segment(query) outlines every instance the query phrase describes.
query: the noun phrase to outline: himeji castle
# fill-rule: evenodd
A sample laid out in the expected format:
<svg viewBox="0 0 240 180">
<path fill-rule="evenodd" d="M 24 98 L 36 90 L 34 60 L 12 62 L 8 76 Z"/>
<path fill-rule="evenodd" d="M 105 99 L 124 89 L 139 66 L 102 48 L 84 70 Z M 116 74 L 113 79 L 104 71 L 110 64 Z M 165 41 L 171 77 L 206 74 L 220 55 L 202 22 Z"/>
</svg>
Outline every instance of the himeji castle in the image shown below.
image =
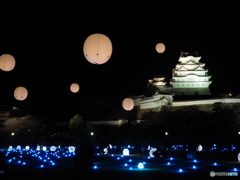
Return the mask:
<svg viewBox="0 0 240 180">
<path fill-rule="evenodd" d="M 150 97 L 145 97 L 144 95 L 136 96 L 130 96 L 134 100 L 135 106 L 139 106 L 139 109 L 147 109 L 156 108 L 162 106 L 183 106 L 196 105 L 213 104 L 217 102 L 226 103 L 240 103 L 240 98 L 235 98 L 231 97 L 227 98 L 213 98 L 209 89 L 209 87 L 212 84 L 211 77 L 208 73 L 208 71 L 205 67 L 205 63 L 200 62 L 202 56 L 198 56 L 198 52 L 191 53 L 189 52 L 181 52 L 178 62 L 175 67 L 172 71 L 172 78 L 169 83 L 169 85 L 164 81 L 165 77 L 162 75 L 157 75 L 152 79 L 149 80 L 148 85 L 150 84 L 158 87 L 158 91 Z M 179 96 L 185 97 L 189 96 L 193 96 L 197 99 L 192 100 L 188 100 L 174 101 L 174 97 L 181 97 Z M 202 95 L 210 98 L 204 99 L 200 98 Z"/>
<path fill-rule="evenodd" d="M 197 56 L 197 51 L 195 56 L 189 53 L 184 53 L 182 51 L 179 60 L 177 61 L 181 62 L 177 64 L 175 68 L 172 72 L 172 78 L 170 82 L 170 84 L 172 87 L 175 94 L 175 96 L 182 95 L 211 95 L 210 91 L 209 90 L 209 85 L 213 82 L 209 80 L 212 76 L 208 75 L 208 70 L 204 68 L 205 64 L 206 63 L 203 63 L 199 62 L 201 58 L 200 56 Z"/>
</svg>

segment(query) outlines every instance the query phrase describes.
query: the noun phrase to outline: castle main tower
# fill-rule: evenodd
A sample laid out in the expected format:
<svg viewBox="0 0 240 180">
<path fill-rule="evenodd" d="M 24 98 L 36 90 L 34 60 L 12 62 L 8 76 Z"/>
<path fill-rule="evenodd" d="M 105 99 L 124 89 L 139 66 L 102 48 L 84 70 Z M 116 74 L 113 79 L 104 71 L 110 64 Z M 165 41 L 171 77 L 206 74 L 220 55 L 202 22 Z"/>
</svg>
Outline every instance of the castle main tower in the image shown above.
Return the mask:
<svg viewBox="0 0 240 180">
<path fill-rule="evenodd" d="M 201 58 L 197 53 L 181 52 L 181 54 L 179 60 L 180 63 L 177 64 L 175 68 L 172 72 L 172 78 L 170 82 L 170 86 L 171 85 L 173 89 L 172 89 L 175 94 L 175 96 L 184 95 L 211 95 L 209 88 L 209 85 L 213 82 L 209 80 L 212 77 L 208 75 L 208 70 L 204 69 L 205 63 L 203 63 L 199 62 Z"/>
</svg>

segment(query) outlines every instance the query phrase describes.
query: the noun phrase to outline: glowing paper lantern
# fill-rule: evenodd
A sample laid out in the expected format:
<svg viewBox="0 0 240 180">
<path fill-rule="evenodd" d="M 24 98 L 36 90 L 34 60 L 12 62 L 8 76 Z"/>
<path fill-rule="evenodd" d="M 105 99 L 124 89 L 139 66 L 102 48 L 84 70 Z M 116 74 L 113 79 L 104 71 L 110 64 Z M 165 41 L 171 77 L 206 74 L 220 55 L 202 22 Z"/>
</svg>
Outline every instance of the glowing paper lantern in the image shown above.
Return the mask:
<svg viewBox="0 0 240 180">
<path fill-rule="evenodd" d="M 197 151 L 202 151 L 203 148 L 202 145 L 200 145 L 197 147 Z"/>
<path fill-rule="evenodd" d="M 9 146 L 8 151 L 10 151 L 14 148 L 12 146 Z"/>
<path fill-rule="evenodd" d="M 25 149 L 28 150 L 31 148 L 28 146 L 26 146 Z"/>
<path fill-rule="evenodd" d="M 41 147 L 39 146 L 37 146 L 36 150 L 39 151 L 41 150 Z"/>
<path fill-rule="evenodd" d="M 15 60 L 15 59 L 12 55 L 8 54 L 4 54 L 0 56 L 0 69 L 2 69 L 4 71 L 10 71 L 14 68 L 16 63 Z"/>
<path fill-rule="evenodd" d="M 158 43 L 156 46 L 156 51 L 159 53 L 163 53 L 165 50 L 165 45 L 162 43 Z"/>
<path fill-rule="evenodd" d="M 123 151 L 123 155 L 129 155 L 129 150 L 128 149 L 124 149 Z"/>
<path fill-rule="evenodd" d="M 143 163 L 139 163 L 138 166 L 139 169 L 143 169 L 144 168 L 144 164 Z"/>
<path fill-rule="evenodd" d="M 23 101 L 21 100 L 25 100 L 28 95 L 28 92 L 26 88 L 24 87 L 19 87 L 15 89 L 14 93 L 14 97 L 18 100 Z"/>
<path fill-rule="evenodd" d="M 134 102 L 133 99 L 129 98 L 125 98 L 122 103 L 123 108 L 128 111 L 132 110 L 134 106 Z"/>
<path fill-rule="evenodd" d="M 152 154 L 156 151 L 158 150 L 155 148 L 151 148 L 149 152 L 150 157 L 156 157 Z"/>
<path fill-rule="evenodd" d="M 102 64 L 106 63 L 109 59 L 112 53 L 112 44 L 110 40 L 106 35 L 100 34 L 92 34 L 86 39 L 84 43 L 83 50 L 85 57 L 90 63 L 95 64 Z"/>
<path fill-rule="evenodd" d="M 47 147 L 45 146 L 43 146 L 42 150 L 45 151 L 47 150 Z"/>
<path fill-rule="evenodd" d="M 103 152 L 104 150 L 104 154 L 107 154 L 108 152 L 107 148 L 104 148 Z"/>
<path fill-rule="evenodd" d="M 71 92 L 76 93 L 78 92 L 80 88 L 78 84 L 76 83 L 72 83 L 74 84 L 71 84 L 70 88 Z"/>
<path fill-rule="evenodd" d="M 51 146 L 50 149 L 50 151 L 56 151 L 56 147 L 55 146 Z"/>
<path fill-rule="evenodd" d="M 21 146 L 19 145 L 18 144 L 17 149 L 21 149 Z"/>
<path fill-rule="evenodd" d="M 73 146 L 69 146 L 68 150 L 70 151 L 68 152 L 75 152 L 75 147 Z"/>
</svg>

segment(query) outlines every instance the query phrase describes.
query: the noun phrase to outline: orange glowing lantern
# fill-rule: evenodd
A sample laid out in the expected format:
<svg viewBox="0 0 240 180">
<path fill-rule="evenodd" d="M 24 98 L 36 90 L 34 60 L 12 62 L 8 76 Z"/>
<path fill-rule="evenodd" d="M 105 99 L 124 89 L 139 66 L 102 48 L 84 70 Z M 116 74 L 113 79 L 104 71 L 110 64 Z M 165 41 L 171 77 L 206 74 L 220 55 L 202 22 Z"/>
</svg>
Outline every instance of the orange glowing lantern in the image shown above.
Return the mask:
<svg viewBox="0 0 240 180">
<path fill-rule="evenodd" d="M 15 59 L 12 55 L 8 54 L 4 54 L 0 56 L 0 69 L 2 69 L 4 71 L 10 71 L 14 68 L 16 63 L 15 60 Z"/>
<path fill-rule="evenodd" d="M 70 88 L 71 92 L 76 93 L 78 92 L 80 88 L 78 84 L 76 83 L 72 83 L 74 84 L 71 84 Z"/>
<path fill-rule="evenodd" d="M 134 106 L 134 102 L 133 99 L 129 98 L 125 98 L 122 103 L 123 108 L 128 111 L 132 110 Z"/>
<path fill-rule="evenodd" d="M 156 51 L 159 53 L 163 53 L 165 50 L 165 45 L 162 43 L 158 43 L 156 46 Z"/>
<path fill-rule="evenodd" d="M 14 96 L 17 100 L 21 101 L 26 99 L 28 95 L 28 92 L 26 88 L 24 87 L 19 87 L 17 88 L 16 88 L 14 92 Z"/>
<path fill-rule="evenodd" d="M 96 33 L 98 34 L 93 34 L 91 35 L 85 40 L 83 48 L 84 55 L 85 57 L 90 63 L 95 64 L 103 64 L 107 62 L 110 58 L 112 53 L 112 44 L 110 40 L 106 35 Z"/>
</svg>

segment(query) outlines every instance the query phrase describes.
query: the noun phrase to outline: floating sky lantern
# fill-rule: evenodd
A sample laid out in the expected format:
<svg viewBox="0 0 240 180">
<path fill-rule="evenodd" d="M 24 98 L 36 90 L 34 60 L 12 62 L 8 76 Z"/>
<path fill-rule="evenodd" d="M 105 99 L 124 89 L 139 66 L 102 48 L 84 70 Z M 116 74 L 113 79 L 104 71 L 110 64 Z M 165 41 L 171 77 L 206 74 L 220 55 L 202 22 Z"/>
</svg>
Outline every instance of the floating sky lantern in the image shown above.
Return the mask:
<svg viewBox="0 0 240 180">
<path fill-rule="evenodd" d="M 112 53 L 112 44 L 110 40 L 106 35 L 97 33 L 91 35 L 85 40 L 83 48 L 84 55 L 85 57 L 90 63 L 95 64 L 103 64 L 107 62 L 110 58 Z"/>
<path fill-rule="evenodd" d="M 78 84 L 76 83 L 72 83 L 74 84 L 71 84 L 70 88 L 71 92 L 76 93 L 78 92 L 80 88 Z"/>
<path fill-rule="evenodd" d="M 156 46 L 156 51 L 159 53 L 163 53 L 165 50 L 165 45 L 162 43 L 158 43 Z"/>
<path fill-rule="evenodd" d="M 134 103 L 133 99 L 129 98 L 125 98 L 122 103 L 123 108 L 127 111 L 129 111 L 133 109 L 134 107 Z"/>
<path fill-rule="evenodd" d="M 2 69 L 4 71 L 10 71 L 14 68 L 16 63 L 15 60 L 15 59 L 12 55 L 8 54 L 4 54 L 0 56 L 0 69 Z"/>
<path fill-rule="evenodd" d="M 14 96 L 17 100 L 21 101 L 26 99 L 28 95 L 28 92 L 26 88 L 25 87 L 21 87 L 21 86 L 17 88 L 16 88 L 14 92 Z"/>
</svg>

